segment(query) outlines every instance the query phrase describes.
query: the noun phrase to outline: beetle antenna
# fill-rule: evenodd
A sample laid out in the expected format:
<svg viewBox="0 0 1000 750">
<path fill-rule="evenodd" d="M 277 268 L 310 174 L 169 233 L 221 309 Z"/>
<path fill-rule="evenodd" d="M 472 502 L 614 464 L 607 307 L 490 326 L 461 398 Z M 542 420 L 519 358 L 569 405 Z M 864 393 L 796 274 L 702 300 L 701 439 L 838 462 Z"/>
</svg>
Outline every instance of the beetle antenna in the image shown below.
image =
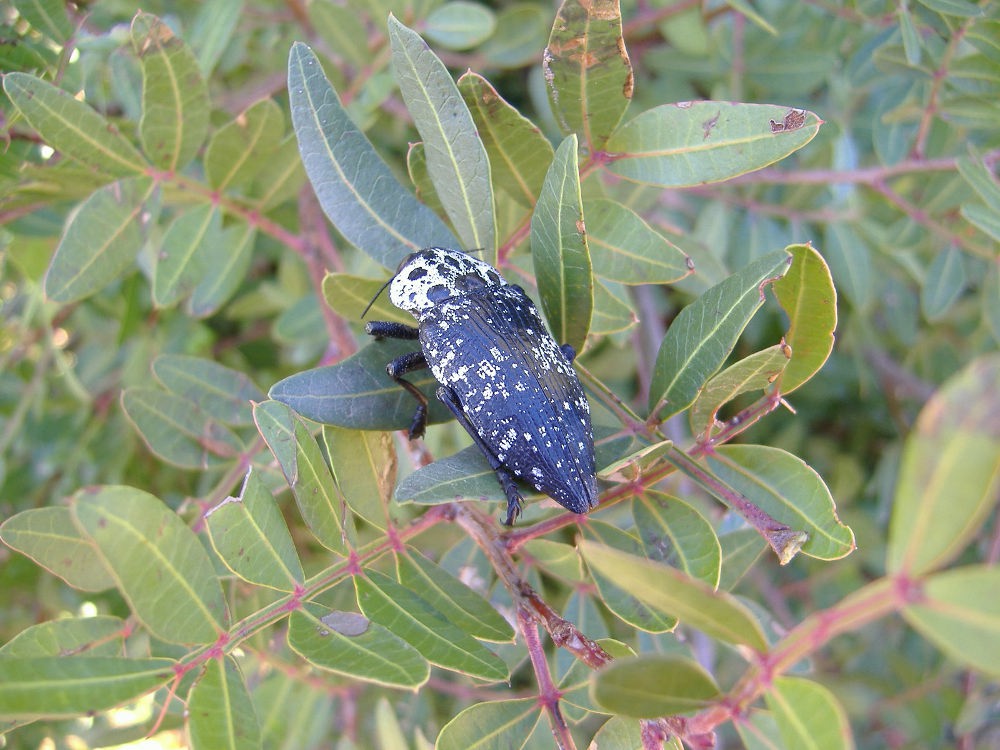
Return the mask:
<svg viewBox="0 0 1000 750">
<path fill-rule="evenodd" d="M 395 277 L 393 274 L 383 285 L 382 284 L 376 293 L 369 302 L 361 315 L 361 319 L 363 320 L 372 306 L 380 295 L 389 285 Z"/>
</svg>

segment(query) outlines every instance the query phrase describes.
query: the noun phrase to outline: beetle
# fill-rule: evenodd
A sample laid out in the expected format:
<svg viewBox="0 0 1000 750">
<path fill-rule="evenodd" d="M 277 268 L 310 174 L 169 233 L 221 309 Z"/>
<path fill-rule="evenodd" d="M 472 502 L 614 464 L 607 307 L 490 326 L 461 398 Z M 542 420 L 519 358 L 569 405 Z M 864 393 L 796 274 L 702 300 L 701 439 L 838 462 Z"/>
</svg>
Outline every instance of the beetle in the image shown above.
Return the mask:
<svg viewBox="0 0 1000 750">
<path fill-rule="evenodd" d="M 411 440 L 423 435 L 427 420 L 427 397 L 402 376 L 428 366 L 439 384 L 436 394 L 485 455 L 508 500 L 504 524 L 510 526 L 521 512 L 523 500 L 515 480 L 520 480 L 546 494 L 574 513 L 585 514 L 598 503 L 592 424 L 589 404 L 572 363 L 576 353 L 570 345 L 559 346 L 546 328 L 534 304 L 521 287 L 505 281 L 494 267 L 461 251 L 432 246 L 406 256 L 387 285 L 391 302 L 417 319 L 417 327 L 394 322 L 370 321 L 364 330 L 373 337 L 419 340 L 421 349 L 392 359 L 385 368 L 389 376 L 419 402 L 408 431 Z"/>
</svg>

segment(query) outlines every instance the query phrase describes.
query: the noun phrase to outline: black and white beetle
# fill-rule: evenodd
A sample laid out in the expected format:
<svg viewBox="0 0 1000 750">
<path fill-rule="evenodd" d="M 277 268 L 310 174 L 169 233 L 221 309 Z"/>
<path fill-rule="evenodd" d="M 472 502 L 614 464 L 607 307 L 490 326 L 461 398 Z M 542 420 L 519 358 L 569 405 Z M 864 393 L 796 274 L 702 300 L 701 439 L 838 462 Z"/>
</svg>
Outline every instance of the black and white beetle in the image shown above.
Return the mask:
<svg viewBox="0 0 1000 750">
<path fill-rule="evenodd" d="M 588 401 L 571 363 L 576 354 L 570 345 L 558 346 L 545 327 L 536 308 L 520 286 L 508 284 L 492 266 L 459 251 L 433 247 L 406 256 L 388 283 L 391 303 L 415 316 L 418 326 L 372 321 L 364 330 L 373 337 L 418 340 L 422 349 L 396 358 L 386 366 L 389 376 L 419 401 L 409 431 L 411 440 L 423 434 L 427 419 L 427 398 L 402 375 L 428 366 L 441 385 L 436 393 L 488 459 L 508 500 L 505 524 L 511 525 L 521 510 L 522 500 L 515 477 L 548 495 L 572 512 L 583 514 L 598 502 L 592 428 Z"/>
</svg>

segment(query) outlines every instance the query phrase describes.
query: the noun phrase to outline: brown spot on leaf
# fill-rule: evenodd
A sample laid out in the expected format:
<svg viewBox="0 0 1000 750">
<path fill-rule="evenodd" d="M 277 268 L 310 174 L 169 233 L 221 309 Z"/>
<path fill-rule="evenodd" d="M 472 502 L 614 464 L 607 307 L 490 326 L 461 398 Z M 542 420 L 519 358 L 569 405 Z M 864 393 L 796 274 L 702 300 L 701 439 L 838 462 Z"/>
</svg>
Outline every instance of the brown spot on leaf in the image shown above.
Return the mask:
<svg viewBox="0 0 1000 750">
<path fill-rule="evenodd" d="M 707 140 L 717 124 L 721 113 L 721 111 L 717 111 L 714 117 L 710 118 L 702 123 L 703 131 L 703 140 Z"/>
<path fill-rule="evenodd" d="M 770 120 L 770 128 L 772 133 L 785 132 L 798 129 L 802 127 L 806 118 L 806 114 L 804 110 L 790 109 L 786 114 L 781 123 Z"/>
</svg>

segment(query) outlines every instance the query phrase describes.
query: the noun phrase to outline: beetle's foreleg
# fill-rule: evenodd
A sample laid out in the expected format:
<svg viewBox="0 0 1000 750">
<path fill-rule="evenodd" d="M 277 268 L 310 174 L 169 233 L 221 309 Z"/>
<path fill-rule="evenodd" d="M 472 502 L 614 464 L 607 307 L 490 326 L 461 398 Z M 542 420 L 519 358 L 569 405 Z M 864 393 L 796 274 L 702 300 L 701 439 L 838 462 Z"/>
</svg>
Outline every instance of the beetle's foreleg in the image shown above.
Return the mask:
<svg viewBox="0 0 1000 750">
<path fill-rule="evenodd" d="M 560 346 L 560 349 L 569 362 L 572 363 L 576 356 L 576 352 L 573 346 L 569 344 L 564 344 Z"/>
<path fill-rule="evenodd" d="M 427 421 L 428 402 L 426 396 L 414 385 L 402 377 L 403 374 L 428 367 L 423 351 L 414 351 L 400 356 L 390 361 L 386 367 L 387 374 L 417 400 L 418 406 L 413 417 L 407 434 L 411 440 L 421 437 L 424 433 Z"/>
<path fill-rule="evenodd" d="M 441 386 L 436 391 L 438 399 L 447 406 L 461 426 L 466 430 L 486 458 L 495 473 L 507 499 L 507 510 L 504 525 L 511 526 L 521 511 L 523 500 L 514 480 L 512 473 L 504 467 L 490 448 L 468 420 L 463 410 L 462 404 L 454 390 L 449 387 Z"/>
<path fill-rule="evenodd" d="M 365 324 L 365 332 L 377 339 L 388 338 L 410 340 L 416 340 L 419 336 L 419 332 L 418 328 L 401 323 L 386 321 L 371 321 Z"/>
</svg>

